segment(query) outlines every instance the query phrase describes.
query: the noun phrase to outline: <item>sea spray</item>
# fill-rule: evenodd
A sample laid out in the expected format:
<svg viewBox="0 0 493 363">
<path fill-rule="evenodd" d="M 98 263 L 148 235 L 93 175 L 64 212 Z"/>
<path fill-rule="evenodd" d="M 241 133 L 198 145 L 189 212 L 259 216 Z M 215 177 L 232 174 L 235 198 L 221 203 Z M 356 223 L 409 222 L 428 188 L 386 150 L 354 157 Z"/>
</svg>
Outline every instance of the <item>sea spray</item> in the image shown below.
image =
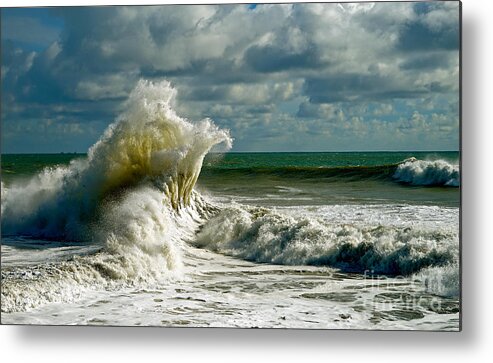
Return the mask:
<svg viewBox="0 0 493 363">
<path fill-rule="evenodd" d="M 208 119 L 192 123 L 178 116 L 171 107 L 176 92 L 167 81 L 156 83 L 140 81 L 130 95 L 125 105 L 126 110 L 116 121 L 108 127 L 98 142 L 90 148 L 87 160 L 74 160 L 69 166 L 46 169 L 26 183 L 14 184 L 2 193 L 2 235 L 27 235 L 39 237 L 75 240 L 88 239 L 91 231 L 88 225 L 100 217 L 101 206 L 118 194 L 142 184 L 152 185 L 164 191 L 173 209 L 189 205 L 192 191 L 199 174 L 205 154 L 215 145 L 223 143 L 227 149 L 232 145 L 228 131 L 219 129 Z"/>
<path fill-rule="evenodd" d="M 7 187 L 2 184 L 2 237 L 28 236 L 32 238 L 100 244 L 100 252 L 86 256 L 75 256 L 65 261 L 29 267 L 2 268 L 2 312 L 23 311 L 47 302 L 72 301 L 91 289 L 109 289 L 138 283 L 144 285 L 179 275 L 182 264 L 181 257 L 184 241 L 191 238 L 198 227 L 213 209 L 193 189 L 199 174 L 205 154 L 215 145 L 222 143 L 226 149 L 232 145 L 228 131 L 219 129 L 208 119 L 194 124 L 176 115 L 171 106 L 176 92 L 167 81 L 156 83 L 140 81 L 130 95 L 125 105 L 126 110 L 104 133 L 98 142 L 90 148 L 87 159 L 71 161 L 70 165 L 45 169 L 28 181 L 12 183 Z"/>
<path fill-rule="evenodd" d="M 413 275 L 413 280 L 419 280 L 425 287 L 427 292 L 440 296 L 451 297 L 458 297 L 460 294 L 460 271 L 458 262 L 441 267 L 428 267 L 420 271 Z"/>
</svg>

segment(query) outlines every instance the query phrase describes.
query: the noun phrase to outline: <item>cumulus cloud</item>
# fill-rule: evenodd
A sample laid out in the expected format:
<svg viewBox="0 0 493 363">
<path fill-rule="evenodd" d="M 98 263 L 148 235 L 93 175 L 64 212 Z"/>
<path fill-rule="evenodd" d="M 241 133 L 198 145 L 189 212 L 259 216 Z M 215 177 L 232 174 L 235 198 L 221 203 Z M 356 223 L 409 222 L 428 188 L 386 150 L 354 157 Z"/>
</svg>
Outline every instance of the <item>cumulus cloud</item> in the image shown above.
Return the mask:
<svg viewBox="0 0 493 363">
<path fill-rule="evenodd" d="M 57 118 L 55 122 L 45 127 L 88 138 L 85 143 L 90 145 L 92 132 L 79 134 L 87 124 L 94 130 L 102 129 L 116 114 L 120 105 L 139 78 L 168 78 L 178 90 L 177 109 L 185 116 L 193 119 L 211 117 L 221 126 L 230 128 L 236 140 L 235 150 L 352 149 L 349 144 L 336 140 L 363 139 L 361 146 L 370 149 L 398 148 L 400 144 L 388 141 L 406 137 L 416 149 L 458 148 L 459 32 L 459 10 L 456 2 L 403 3 L 264 4 L 253 8 L 243 5 L 162 6 L 55 8 L 49 14 L 56 26 L 47 25 L 45 9 L 42 17 L 31 11 L 13 16 L 2 12 L 2 119 L 11 125 L 29 120 Z M 29 32 L 13 35 L 22 16 Z M 9 135 L 32 132 L 32 128 L 13 127 Z M 40 49 L 26 47 L 28 41 L 45 45 Z M 61 125 L 80 125 L 80 129 Z"/>
</svg>

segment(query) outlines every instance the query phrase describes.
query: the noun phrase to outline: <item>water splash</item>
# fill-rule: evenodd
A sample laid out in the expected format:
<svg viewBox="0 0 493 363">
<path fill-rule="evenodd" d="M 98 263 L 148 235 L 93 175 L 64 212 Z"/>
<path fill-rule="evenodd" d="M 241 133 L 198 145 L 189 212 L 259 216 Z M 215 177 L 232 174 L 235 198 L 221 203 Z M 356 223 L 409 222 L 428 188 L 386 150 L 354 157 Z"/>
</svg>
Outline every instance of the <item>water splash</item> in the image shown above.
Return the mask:
<svg viewBox="0 0 493 363">
<path fill-rule="evenodd" d="M 13 183 L 7 187 L 2 184 L 2 237 L 26 236 L 30 238 L 77 242 L 89 242 L 101 246 L 100 252 L 85 256 L 74 256 L 62 262 L 42 264 L 34 267 L 2 268 L 2 311 L 7 312 L 26 310 L 47 302 L 70 301 L 93 289 L 104 289 L 136 283 L 145 284 L 180 275 L 184 241 L 191 238 L 200 224 L 210 211 L 210 207 L 193 189 L 199 175 L 204 157 L 214 145 L 223 144 L 226 149 L 230 147 L 232 141 L 227 130 L 220 130 L 209 118 L 194 124 L 178 116 L 172 107 L 176 92 L 167 81 L 158 82 L 140 81 L 130 95 L 122 115 L 108 127 L 100 139 L 90 148 L 87 159 L 72 161 L 69 166 L 47 168 L 28 181 Z"/>
<path fill-rule="evenodd" d="M 2 187 L 2 231 L 4 235 L 20 234 L 46 238 L 58 238 L 72 240 L 86 240 L 91 237 L 91 224 L 102 217 L 102 206 L 124 192 L 143 184 L 152 185 L 164 191 L 172 208 L 177 209 L 190 204 L 192 191 L 200 172 L 205 154 L 214 146 L 222 143 L 226 149 L 230 147 L 232 140 L 227 130 L 220 130 L 209 118 L 194 124 L 178 116 L 171 107 L 177 91 L 166 81 L 156 83 L 140 80 L 125 104 L 125 112 L 107 128 L 103 135 L 89 150 L 87 159 L 74 161 L 67 167 L 47 168 L 27 182 L 15 184 L 7 188 Z"/>
</svg>

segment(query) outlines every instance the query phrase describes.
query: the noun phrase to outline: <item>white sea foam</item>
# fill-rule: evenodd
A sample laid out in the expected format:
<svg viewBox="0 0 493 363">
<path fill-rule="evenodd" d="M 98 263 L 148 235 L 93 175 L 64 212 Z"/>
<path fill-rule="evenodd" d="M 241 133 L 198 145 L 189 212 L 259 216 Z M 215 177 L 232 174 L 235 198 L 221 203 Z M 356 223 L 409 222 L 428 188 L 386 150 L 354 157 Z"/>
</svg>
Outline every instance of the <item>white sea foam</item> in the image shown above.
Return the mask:
<svg viewBox="0 0 493 363">
<path fill-rule="evenodd" d="M 425 160 L 418 160 L 414 158 L 406 160 L 398 165 L 393 177 L 397 181 L 414 185 L 419 185 L 430 186 L 434 185 L 439 186 L 449 186 L 456 187 L 460 186 L 460 173 L 458 164 L 452 164 L 446 161 L 442 160 L 429 161 Z"/>
<path fill-rule="evenodd" d="M 203 226 L 195 241 L 197 246 L 207 248 L 213 251 L 257 262 L 291 265 L 324 265 L 357 272 L 372 271 L 378 273 L 398 275 L 408 275 L 430 266 L 445 266 L 455 263 L 458 257 L 458 235 L 455 228 L 425 228 L 419 225 L 411 224 L 399 226 L 395 225 L 371 224 L 331 221 L 304 213 L 296 215 L 263 208 L 246 208 L 239 205 L 234 205 L 225 208 Z"/>
<path fill-rule="evenodd" d="M 424 269 L 413 275 L 413 278 L 422 282 L 426 288 L 427 292 L 437 295 L 449 297 L 458 297 L 460 292 L 460 273 L 458 262 L 441 267 L 429 267 Z"/>
<path fill-rule="evenodd" d="M 170 208 L 165 194 L 158 190 L 146 187 L 141 187 L 107 206 L 101 221 L 95 228 L 104 244 L 98 253 L 86 255 L 76 255 L 62 261 L 45 263 L 33 266 L 17 266 L 9 268 L 9 263 L 2 271 L 2 312 L 23 311 L 50 302 L 71 302 L 91 290 L 110 290 L 138 284 L 145 287 L 166 279 L 180 279 L 182 275 L 182 256 L 185 241 L 191 238 L 207 212 L 207 207 L 197 194 L 192 195 L 190 205 L 177 210 Z"/>
</svg>

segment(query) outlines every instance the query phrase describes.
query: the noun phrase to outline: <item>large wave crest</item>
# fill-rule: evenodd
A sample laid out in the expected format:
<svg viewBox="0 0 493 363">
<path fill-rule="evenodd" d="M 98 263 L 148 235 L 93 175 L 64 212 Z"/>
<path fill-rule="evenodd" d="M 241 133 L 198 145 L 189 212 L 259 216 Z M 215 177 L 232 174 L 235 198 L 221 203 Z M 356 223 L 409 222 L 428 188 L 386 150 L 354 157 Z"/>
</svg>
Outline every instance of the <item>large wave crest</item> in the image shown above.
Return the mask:
<svg viewBox="0 0 493 363">
<path fill-rule="evenodd" d="M 142 79 L 131 93 L 125 105 L 125 110 L 89 150 L 87 159 L 72 161 L 70 165 L 45 169 L 29 180 L 1 186 L 2 237 L 26 236 L 37 239 L 77 242 L 89 242 L 101 245 L 101 252 L 87 256 L 76 256 L 68 261 L 52 265 L 40 265 L 33 282 L 30 270 L 22 268 L 2 269 L 2 311 L 15 311 L 33 307 L 43 302 L 67 300 L 82 290 L 108 286 L 112 281 L 137 282 L 148 282 L 167 274 L 180 270 L 183 240 L 191 237 L 202 220 L 208 213 L 208 205 L 193 189 L 199 175 L 205 154 L 215 145 L 222 144 L 228 149 L 232 141 L 227 130 L 221 130 L 208 119 L 193 123 L 177 115 L 172 107 L 176 92 L 167 81 L 153 83 Z"/>
</svg>

